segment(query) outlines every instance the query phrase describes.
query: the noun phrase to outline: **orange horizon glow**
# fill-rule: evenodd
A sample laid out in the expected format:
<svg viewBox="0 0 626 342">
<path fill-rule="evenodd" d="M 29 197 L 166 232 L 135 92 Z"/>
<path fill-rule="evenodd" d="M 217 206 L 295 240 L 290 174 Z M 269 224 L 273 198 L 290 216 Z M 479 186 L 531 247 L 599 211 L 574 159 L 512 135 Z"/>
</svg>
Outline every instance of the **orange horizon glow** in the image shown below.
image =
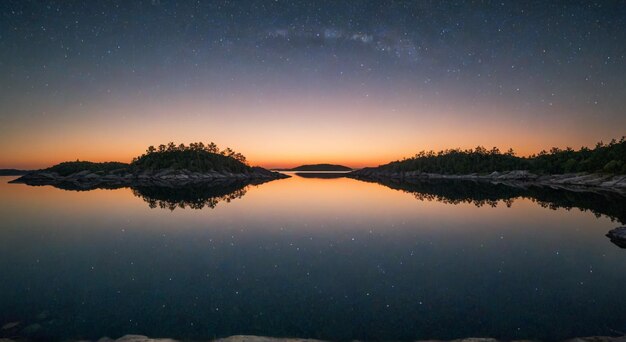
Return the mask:
<svg viewBox="0 0 626 342">
<path fill-rule="evenodd" d="M 564 121 L 557 115 L 547 118 L 494 101 L 476 104 L 464 98 L 456 98 L 454 103 L 410 99 L 395 107 L 394 98 L 384 97 L 361 99 L 352 93 L 335 97 L 288 99 L 268 98 L 263 106 L 239 96 L 217 104 L 194 97 L 178 97 L 154 105 L 149 99 L 131 98 L 110 102 L 97 101 L 89 106 L 65 106 L 47 111 L 46 115 L 18 118 L 5 122 L 0 129 L 0 168 L 36 169 L 48 167 L 63 161 L 84 160 L 97 162 L 110 161 L 128 162 L 145 152 L 148 146 L 169 143 L 214 142 L 222 149 L 228 147 L 246 156 L 250 164 L 270 168 L 287 168 L 305 164 L 329 163 L 358 168 L 378 165 L 410 157 L 422 150 L 467 149 L 480 145 L 487 148 L 498 147 L 502 152 L 512 147 L 518 156 L 527 156 L 553 147 L 578 149 L 582 146 L 593 147 L 600 140 L 607 142 L 613 138 L 619 139 L 626 124 L 626 117 L 616 118 L 612 124 L 581 118 Z M 558 113 L 576 113 L 574 108 L 554 106 Z"/>
<path fill-rule="evenodd" d="M 246 156 L 250 165 L 259 166 L 270 169 L 289 168 L 307 164 L 320 164 L 324 163 L 344 165 L 355 169 L 380 165 L 410 157 L 422 150 L 432 150 L 436 151 L 455 148 L 468 149 L 481 145 L 489 149 L 494 146 L 505 152 L 511 145 L 490 144 L 477 144 L 453 145 L 432 145 L 425 147 L 407 148 L 396 151 L 389 151 L 377 150 L 375 154 L 369 156 L 361 154 L 356 155 L 348 152 L 328 152 L 322 151 L 318 153 L 311 152 L 307 154 L 290 151 L 277 151 L 280 153 L 264 153 L 257 151 L 251 154 L 233 145 L 218 145 L 223 148 L 230 147 Z M 111 151 L 103 150 L 103 147 L 90 147 L 80 146 L 75 149 L 72 145 L 66 146 L 49 146 L 40 152 L 25 148 L 16 156 L 1 159 L 0 169 L 36 169 L 45 168 L 66 161 L 78 161 L 106 162 L 113 161 L 130 163 L 134 157 L 142 155 L 150 144 L 156 146 L 161 143 L 146 144 L 141 148 L 139 143 L 129 145 L 127 149 L 122 149 L 122 146 Z M 549 150 L 553 145 L 537 148 L 534 143 L 533 146 L 513 147 L 517 156 L 526 157 L 542 150 Z M 603 139 L 589 140 L 594 143 L 582 143 L 581 146 L 563 143 L 556 145 L 559 149 L 574 145 L 576 150 L 582 146 L 593 147 L 598 140 L 609 141 L 608 137 Z M 182 142 L 186 145 L 195 140 Z M 183 141 L 173 141 L 178 144 Z"/>
</svg>

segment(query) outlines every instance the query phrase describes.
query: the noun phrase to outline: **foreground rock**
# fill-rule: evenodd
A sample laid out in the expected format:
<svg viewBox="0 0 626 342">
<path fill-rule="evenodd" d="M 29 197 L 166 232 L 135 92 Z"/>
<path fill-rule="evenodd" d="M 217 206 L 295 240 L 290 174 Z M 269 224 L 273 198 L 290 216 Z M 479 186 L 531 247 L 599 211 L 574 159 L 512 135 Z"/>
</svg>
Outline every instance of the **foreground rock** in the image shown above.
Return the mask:
<svg viewBox="0 0 626 342">
<path fill-rule="evenodd" d="M 130 186 L 159 186 L 174 187 L 200 183 L 206 183 L 220 181 L 245 180 L 268 180 L 286 178 L 290 177 L 278 172 L 274 172 L 258 167 L 252 167 L 249 171 L 238 173 L 210 171 L 206 172 L 195 172 L 182 169 L 168 169 L 133 172 L 124 169 L 107 172 L 101 172 L 80 171 L 65 176 L 55 172 L 50 172 L 46 170 L 31 172 L 9 183 L 22 183 L 30 185 L 58 185 L 78 189 L 84 189 Z"/>
<path fill-rule="evenodd" d="M 237 335 L 214 340 L 207 340 L 205 341 L 224 342 L 325 342 L 321 340 L 311 339 L 287 338 L 277 338 L 260 336 L 246 335 Z M 106 337 L 97 340 L 97 342 L 176 342 L 179 340 L 175 340 L 166 338 L 152 338 L 141 335 L 126 335 L 117 339 L 113 339 Z M 591 336 L 589 337 L 583 337 L 575 338 L 563 341 L 564 342 L 626 342 L 626 336 L 613 337 L 607 336 Z M 447 341 L 448 342 L 500 342 L 501 340 L 490 338 L 464 338 Z M 0 338 L 0 342 L 17 342 L 15 340 L 4 338 Z M 415 341 L 418 342 L 446 342 L 442 340 L 425 340 L 423 341 Z M 513 342 L 521 342 L 525 340 L 520 340 L 518 341 L 510 341 Z"/>
<path fill-rule="evenodd" d="M 622 227 L 618 227 L 608 232 L 606 236 L 609 237 L 612 242 L 618 246 L 622 248 L 626 248 L 626 226 Z"/>
<path fill-rule="evenodd" d="M 245 335 L 236 335 L 228 337 L 215 340 L 213 342 L 323 342 L 322 340 L 310 339 L 288 338 L 277 338 L 261 336 Z"/>
<path fill-rule="evenodd" d="M 146 336 L 140 335 L 126 335 L 117 339 L 111 339 L 106 337 L 104 338 L 99 339 L 98 342 L 175 342 L 178 340 L 175 340 L 167 338 L 150 338 Z"/>
<path fill-rule="evenodd" d="M 484 181 L 498 184 L 501 183 L 513 185 L 534 185 L 568 189 L 568 190 L 589 191 L 600 190 L 617 192 L 626 195 L 626 175 L 594 174 L 581 173 L 573 174 L 539 175 L 522 170 L 503 172 L 495 172 L 487 174 L 444 175 L 444 174 L 423 173 L 418 171 L 398 172 L 383 170 L 376 168 L 365 168 L 348 173 L 348 176 L 359 179 L 394 179 L 398 180 L 409 179 L 426 179 L 467 180 Z"/>
</svg>

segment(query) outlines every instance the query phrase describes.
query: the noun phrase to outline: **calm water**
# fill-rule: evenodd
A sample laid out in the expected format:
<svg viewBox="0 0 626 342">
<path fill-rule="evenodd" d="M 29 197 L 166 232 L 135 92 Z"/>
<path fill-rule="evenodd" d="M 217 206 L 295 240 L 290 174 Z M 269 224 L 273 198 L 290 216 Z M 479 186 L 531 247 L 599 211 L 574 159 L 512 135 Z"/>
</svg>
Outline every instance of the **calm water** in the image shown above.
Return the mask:
<svg viewBox="0 0 626 342">
<path fill-rule="evenodd" d="M 69 191 L 47 186 L 35 187 L 6 183 L 14 177 L 0 177 L 0 325 L 20 321 L 17 327 L 0 330 L 0 336 L 24 336 L 42 339 L 66 339 L 116 337 L 129 333 L 186 339 L 198 339 L 243 334 L 302 337 L 342 340 L 447 339 L 471 336 L 486 336 L 509 339 L 534 338 L 551 340 L 584 335 L 613 335 L 626 331 L 626 251 L 611 243 L 604 234 L 624 221 L 626 202 L 622 198 L 535 189 L 527 190 L 466 184 L 379 184 L 343 178 L 294 177 L 258 185 L 227 184 L 214 188 L 189 188 L 173 191 L 152 188 L 79 191 Z M 595 210 L 582 212 L 578 207 Z"/>
</svg>

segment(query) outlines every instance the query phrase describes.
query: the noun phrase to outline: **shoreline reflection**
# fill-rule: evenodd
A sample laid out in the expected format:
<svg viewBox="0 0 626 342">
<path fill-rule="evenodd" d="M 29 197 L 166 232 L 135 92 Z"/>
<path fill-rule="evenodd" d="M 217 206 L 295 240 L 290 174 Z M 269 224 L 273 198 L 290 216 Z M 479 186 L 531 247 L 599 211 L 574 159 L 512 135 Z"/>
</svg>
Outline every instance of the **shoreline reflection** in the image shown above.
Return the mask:
<svg viewBox="0 0 626 342">
<path fill-rule="evenodd" d="M 176 187 L 140 186 L 131 187 L 132 193 L 146 202 L 151 209 L 158 208 L 171 210 L 188 208 L 197 210 L 207 208 L 215 208 L 218 203 L 223 202 L 229 203 L 233 200 L 241 198 L 246 194 L 250 185 L 258 185 L 264 183 L 263 181 L 259 182 L 231 181 L 233 182 L 225 182 L 198 184 Z"/>
<path fill-rule="evenodd" d="M 562 208 L 568 211 L 576 207 L 582 211 L 590 211 L 597 217 L 604 215 L 614 221 L 626 223 L 626 196 L 615 193 L 607 192 L 578 191 L 532 185 L 523 187 L 499 183 L 498 184 L 466 180 L 418 180 L 414 181 L 406 180 L 402 181 L 388 180 L 373 180 L 357 179 L 360 181 L 377 184 L 413 195 L 417 199 L 421 201 L 434 201 L 455 205 L 465 203 L 473 204 L 478 207 L 487 206 L 495 207 L 501 202 L 510 207 L 518 199 L 527 198 L 542 207 L 554 210 Z"/>
</svg>

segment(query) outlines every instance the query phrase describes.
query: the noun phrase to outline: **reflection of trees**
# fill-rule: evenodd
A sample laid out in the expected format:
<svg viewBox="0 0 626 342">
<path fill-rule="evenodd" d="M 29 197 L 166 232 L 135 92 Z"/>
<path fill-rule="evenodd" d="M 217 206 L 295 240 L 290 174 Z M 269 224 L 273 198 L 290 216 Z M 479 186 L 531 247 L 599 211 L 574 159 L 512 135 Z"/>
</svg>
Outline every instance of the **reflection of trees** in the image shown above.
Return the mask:
<svg viewBox="0 0 626 342">
<path fill-rule="evenodd" d="M 590 211 L 597 216 L 605 215 L 612 220 L 616 220 L 626 223 L 626 196 L 614 193 L 603 192 L 578 191 L 531 185 L 523 187 L 519 186 L 467 180 L 406 180 L 402 182 L 394 180 L 364 180 L 381 184 L 393 189 L 400 190 L 411 194 L 421 201 L 436 201 L 451 204 L 471 203 L 479 207 L 486 205 L 494 207 L 501 202 L 510 207 L 517 198 L 528 198 L 542 207 L 555 210 L 561 208 L 568 210 L 575 208 L 585 211 Z"/>
<path fill-rule="evenodd" d="M 215 208 L 218 203 L 223 202 L 229 203 L 231 201 L 243 197 L 246 193 L 249 185 L 257 185 L 263 183 L 263 181 L 249 182 L 240 180 L 228 182 L 192 184 L 184 186 L 178 187 L 140 186 L 135 186 L 131 187 L 133 194 L 147 202 L 150 208 L 159 208 L 173 210 L 177 208 L 183 209 L 188 208 L 194 209 Z"/>
<path fill-rule="evenodd" d="M 74 191 L 88 191 L 98 189 L 111 189 L 130 188 L 135 196 L 139 197 L 145 201 L 152 208 L 160 208 L 173 210 L 177 208 L 181 208 L 202 209 L 206 207 L 211 208 L 215 208 L 218 203 L 223 202 L 229 203 L 231 201 L 243 197 L 246 193 L 250 185 L 259 185 L 263 183 L 271 181 L 273 179 L 227 180 L 224 179 L 205 182 L 188 183 L 183 185 L 176 185 L 165 183 L 157 183 L 146 181 L 131 185 L 108 185 L 104 184 L 87 186 L 70 182 L 63 182 L 45 183 L 60 189 Z"/>
</svg>

